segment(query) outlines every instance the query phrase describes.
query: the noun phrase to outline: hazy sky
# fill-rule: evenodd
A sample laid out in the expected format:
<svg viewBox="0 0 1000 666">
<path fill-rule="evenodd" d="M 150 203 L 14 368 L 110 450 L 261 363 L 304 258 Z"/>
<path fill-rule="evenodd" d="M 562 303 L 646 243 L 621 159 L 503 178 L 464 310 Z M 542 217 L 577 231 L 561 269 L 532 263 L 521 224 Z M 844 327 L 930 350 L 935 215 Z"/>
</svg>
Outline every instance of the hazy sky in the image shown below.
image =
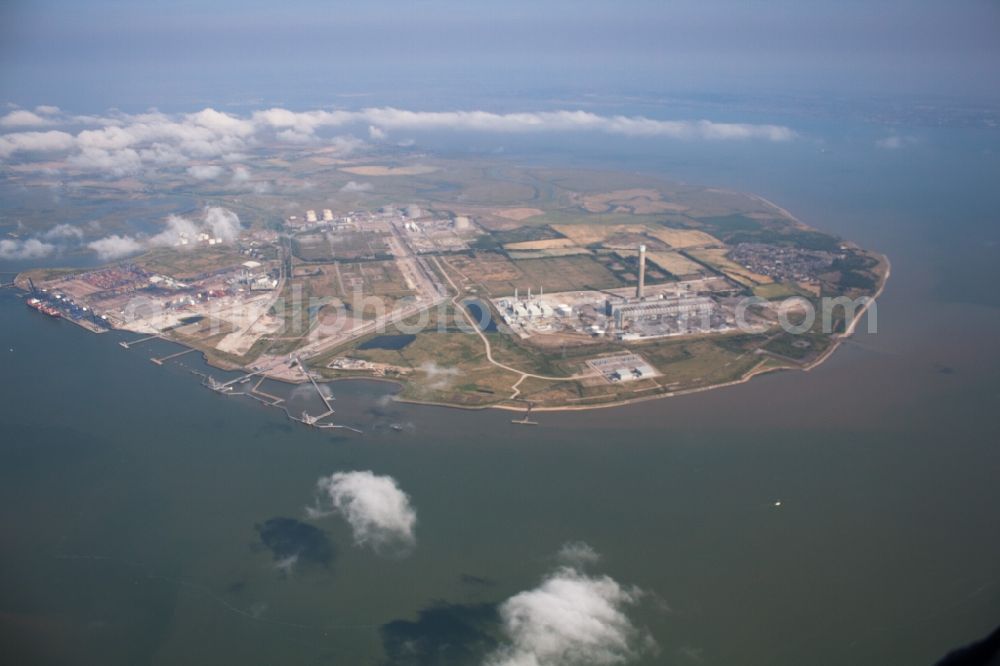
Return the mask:
<svg viewBox="0 0 1000 666">
<path fill-rule="evenodd" d="M 479 97 L 557 93 L 714 92 L 921 93 L 990 98 L 1000 97 L 1000 3 L 993 0 L 789 0 L 760 1 L 656 0 L 625 2 L 508 0 L 497 2 L 286 0 L 282 2 L 247 0 L 140 2 L 120 0 L 8 0 L 0 5 L 0 100 L 24 105 L 53 104 L 80 110 L 147 107 L 189 109 L 198 104 L 255 103 L 315 104 L 344 102 L 344 94 L 379 93 L 382 102 L 422 100 L 432 106 L 447 97 L 474 105 Z"/>
</svg>

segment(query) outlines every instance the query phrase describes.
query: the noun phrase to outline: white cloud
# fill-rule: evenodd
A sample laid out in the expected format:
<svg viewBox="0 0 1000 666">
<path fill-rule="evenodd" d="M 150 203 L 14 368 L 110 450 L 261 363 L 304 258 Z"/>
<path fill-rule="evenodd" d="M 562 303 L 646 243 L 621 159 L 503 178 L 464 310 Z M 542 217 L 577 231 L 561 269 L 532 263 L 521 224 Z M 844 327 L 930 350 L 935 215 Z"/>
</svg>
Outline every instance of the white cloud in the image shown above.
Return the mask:
<svg viewBox="0 0 1000 666">
<path fill-rule="evenodd" d="M 317 129 L 324 126 L 334 126 L 347 124 L 355 121 L 353 112 L 342 111 L 330 112 L 319 110 L 296 112 L 279 108 L 270 109 L 253 113 L 251 119 L 257 126 L 275 129 L 289 129 L 306 134 L 312 134 Z"/>
<path fill-rule="evenodd" d="M 577 568 L 580 568 L 598 563 L 601 558 L 600 554 L 588 544 L 581 541 L 565 543 L 558 552 L 557 558 L 560 563 Z"/>
<path fill-rule="evenodd" d="M 45 232 L 44 237 L 47 240 L 81 240 L 84 234 L 83 230 L 76 226 L 64 223 L 59 224 Z"/>
<path fill-rule="evenodd" d="M 120 126 L 114 125 L 92 130 L 83 130 L 76 135 L 76 144 L 82 149 L 119 150 L 130 147 L 142 141 L 145 135 L 150 138 L 151 131 L 148 125 L 137 123 L 127 129 Z"/>
<path fill-rule="evenodd" d="M 367 144 L 362 140 L 356 137 L 349 135 L 340 135 L 327 140 L 326 144 L 332 148 L 334 152 L 342 156 L 350 154 L 363 149 Z"/>
<path fill-rule="evenodd" d="M 294 129 L 288 129 L 277 132 L 275 136 L 278 140 L 289 143 L 302 144 L 313 142 L 316 138 L 312 133 L 299 131 Z"/>
<path fill-rule="evenodd" d="M 252 192 L 256 194 L 266 194 L 271 193 L 274 189 L 274 183 L 270 181 L 261 179 L 253 180 L 250 170 L 240 164 L 232 168 L 232 173 L 229 185 L 230 187 Z M 302 185 L 305 181 L 295 181 L 297 185 Z"/>
<path fill-rule="evenodd" d="M 380 129 L 431 130 L 454 130 L 504 132 L 563 131 L 594 131 L 631 136 L 657 136 L 680 139 L 730 140 L 739 139 L 762 139 L 772 141 L 786 141 L 796 137 L 796 133 L 787 127 L 767 124 L 721 123 L 705 120 L 656 120 L 638 116 L 603 116 L 588 112 L 563 110 L 548 112 L 500 114 L 480 111 L 417 112 L 386 107 L 366 109 L 358 113 L 359 118 Z"/>
<path fill-rule="evenodd" d="M 250 155 L 245 153 L 237 152 L 230 152 L 221 156 L 222 160 L 229 163 L 243 162 L 250 159 Z"/>
<path fill-rule="evenodd" d="M 876 146 L 883 149 L 892 150 L 897 150 L 913 144 L 917 143 L 917 138 L 910 136 L 902 136 L 893 134 L 876 141 Z"/>
<path fill-rule="evenodd" d="M 122 155 L 131 159 L 134 154 L 141 163 L 178 164 L 198 159 L 224 158 L 234 153 L 242 153 L 253 140 L 254 125 L 251 121 L 210 109 L 176 118 L 158 112 L 105 119 L 91 119 L 98 127 L 81 131 L 74 138 L 75 147 L 80 153 L 93 155 L 89 161 L 77 159 L 75 166 L 106 169 L 114 156 Z"/>
<path fill-rule="evenodd" d="M 641 590 L 624 587 L 608 576 L 590 576 L 571 566 L 563 566 L 547 576 L 538 587 L 511 597 L 499 607 L 506 642 L 486 659 L 486 666 L 607 666 L 626 663 L 657 649 L 654 640 L 645 632 L 636 627 L 626 614 L 626 609 L 636 604 L 642 596 Z"/>
<path fill-rule="evenodd" d="M 22 109 L 18 109 L 10 112 L 0 118 L 0 126 L 7 127 L 42 126 L 49 124 L 51 121 L 34 112 Z"/>
<path fill-rule="evenodd" d="M 75 144 L 74 135 L 64 132 L 51 130 L 44 132 L 19 132 L 0 135 L 0 158 L 6 158 L 20 152 L 62 152 L 71 150 Z"/>
<path fill-rule="evenodd" d="M 373 187 L 371 183 L 363 182 L 350 181 L 340 188 L 340 192 L 353 193 L 370 191 Z"/>
<path fill-rule="evenodd" d="M 250 178 L 250 171 L 246 168 L 242 166 L 237 166 L 232 169 L 232 181 L 238 183 L 247 182 Z"/>
<path fill-rule="evenodd" d="M 140 148 L 137 152 L 142 162 L 148 164 L 159 166 L 172 166 L 183 165 L 189 161 L 187 157 L 176 147 L 165 143 L 156 142 L 145 148 Z"/>
<path fill-rule="evenodd" d="M 60 107 L 49 105 L 39 105 L 34 109 L 37 114 L 49 116 L 53 115 L 57 115 L 61 113 Z"/>
<path fill-rule="evenodd" d="M 105 261 L 117 259 L 125 256 L 137 253 L 143 249 L 143 244 L 130 236 L 122 236 L 115 234 L 88 243 L 87 247 L 97 253 L 100 259 Z"/>
<path fill-rule="evenodd" d="M 255 126 L 252 120 L 244 119 L 209 108 L 185 116 L 188 123 L 208 130 L 219 136 L 235 136 L 246 137 L 252 135 L 255 131 Z"/>
<path fill-rule="evenodd" d="M 31 238 L 26 240 L 16 240 L 4 239 L 0 240 L 0 258 L 10 260 L 23 260 L 39 258 L 47 256 L 53 253 L 56 249 L 55 245 Z"/>
<path fill-rule="evenodd" d="M 351 527 L 356 545 L 370 547 L 377 553 L 384 555 L 406 554 L 415 544 L 416 511 L 412 508 L 409 498 L 398 486 L 394 478 L 387 476 L 378 476 L 369 471 L 341 472 L 320 479 L 317 483 L 318 498 L 316 507 L 307 507 L 307 513 L 314 518 L 335 513 L 343 516 Z"/>
<path fill-rule="evenodd" d="M 31 152 L 63 152 L 71 166 L 119 175 L 139 172 L 147 166 L 182 165 L 204 160 L 241 161 L 258 146 L 274 140 L 290 143 L 321 143 L 344 155 L 364 147 L 366 142 L 352 135 L 322 136 L 318 130 L 353 125 L 367 127 L 371 140 L 383 141 L 392 130 L 468 131 L 510 133 L 545 132 L 594 132 L 639 137 L 660 137 L 690 140 L 750 140 L 787 141 L 798 136 L 792 129 L 780 125 L 714 122 L 707 120 L 660 120 L 637 116 L 605 116 L 583 111 L 566 110 L 504 114 L 481 110 L 461 111 L 413 111 L 389 107 L 369 108 L 353 111 L 293 111 L 274 107 L 242 117 L 207 108 L 192 114 L 170 115 L 155 111 L 139 114 L 112 113 L 107 116 L 64 116 L 56 107 L 37 107 L 34 112 L 16 108 L 0 118 L 0 127 L 40 126 L 60 121 L 87 127 L 75 134 L 59 131 L 37 132 L 14 132 L 0 135 L 0 159 Z"/>
<path fill-rule="evenodd" d="M 211 180 L 219 177 L 223 172 L 223 168 L 215 165 L 195 165 L 187 168 L 186 170 L 189 175 L 198 180 Z"/>
<path fill-rule="evenodd" d="M 136 151 L 130 148 L 109 150 L 95 147 L 83 148 L 79 153 L 69 156 L 67 163 L 72 166 L 84 169 L 104 172 L 117 177 L 135 174 L 142 170 L 142 156 Z"/>
</svg>

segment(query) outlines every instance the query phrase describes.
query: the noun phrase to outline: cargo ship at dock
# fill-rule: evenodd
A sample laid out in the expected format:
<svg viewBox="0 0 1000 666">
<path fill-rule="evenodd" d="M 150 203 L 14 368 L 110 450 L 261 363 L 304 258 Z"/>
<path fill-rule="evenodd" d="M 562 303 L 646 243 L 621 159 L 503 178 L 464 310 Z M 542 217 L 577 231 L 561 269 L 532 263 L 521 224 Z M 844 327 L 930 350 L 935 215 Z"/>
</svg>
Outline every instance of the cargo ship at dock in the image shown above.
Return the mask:
<svg viewBox="0 0 1000 666">
<path fill-rule="evenodd" d="M 42 302 L 39 298 L 30 298 L 25 302 L 28 306 L 50 316 L 58 318 L 62 317 L 61 312 L 55 308 Z"/>
</svg>

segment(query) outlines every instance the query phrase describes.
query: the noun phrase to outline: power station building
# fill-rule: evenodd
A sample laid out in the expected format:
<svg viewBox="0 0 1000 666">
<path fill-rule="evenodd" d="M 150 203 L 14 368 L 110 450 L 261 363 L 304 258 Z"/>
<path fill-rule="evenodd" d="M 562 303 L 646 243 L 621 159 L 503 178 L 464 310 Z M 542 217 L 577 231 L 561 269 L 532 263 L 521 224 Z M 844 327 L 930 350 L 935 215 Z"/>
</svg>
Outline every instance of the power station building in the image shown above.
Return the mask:
<svg viewBox="0 0 1000 666">
<path fill-rule="evenodd" d="M 630 341 L 727 330 L 726 312 L 721 304 L 698 283 L 669 282 L 653 285 L 648 291 L 645 284 L 647 247 L 641 243 L 637 248 L 637 281 L 634 286 L 598 291 L 590 289 L 562 292 L 546 298 L 540 287 L 534 297 L 530 288 L 525 299 L 515 287 L 513 297 L 499 298 L 494 302 L 501 317 L 513 332 L 523 337 L 537 333 L 558 332 L 573 333 L 595 337 L 614 336 L 623 341 Z"/>
<path fill-rule="evenodd" d="M 640 302 L 629 302 L 612 305 L 612 314 L 618 327 L 631 321 L 656 317 L 677 317 L 710 316 L 715 311 L 716 303 L 710 296 L 679 296 Z"/>
</svg>

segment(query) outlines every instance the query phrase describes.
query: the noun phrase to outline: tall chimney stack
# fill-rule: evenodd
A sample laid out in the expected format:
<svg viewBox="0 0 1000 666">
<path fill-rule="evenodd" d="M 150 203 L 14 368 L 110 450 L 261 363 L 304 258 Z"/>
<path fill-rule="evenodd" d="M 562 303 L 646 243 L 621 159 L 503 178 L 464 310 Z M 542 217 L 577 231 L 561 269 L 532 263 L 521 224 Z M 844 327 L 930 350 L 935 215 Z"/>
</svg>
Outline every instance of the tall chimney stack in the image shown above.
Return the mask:
<svg viewBox="0 0 1000 666">
<path fill-rule="evenodd" d="M 646 244 L 640 244 L 638 249 L 639 253 L 639 264 L 638 283 L 636 291 L 636 298 L 640 299 L 644 297 L 644 282 L 645 274 L 646 252 Z"/>
</svg>

